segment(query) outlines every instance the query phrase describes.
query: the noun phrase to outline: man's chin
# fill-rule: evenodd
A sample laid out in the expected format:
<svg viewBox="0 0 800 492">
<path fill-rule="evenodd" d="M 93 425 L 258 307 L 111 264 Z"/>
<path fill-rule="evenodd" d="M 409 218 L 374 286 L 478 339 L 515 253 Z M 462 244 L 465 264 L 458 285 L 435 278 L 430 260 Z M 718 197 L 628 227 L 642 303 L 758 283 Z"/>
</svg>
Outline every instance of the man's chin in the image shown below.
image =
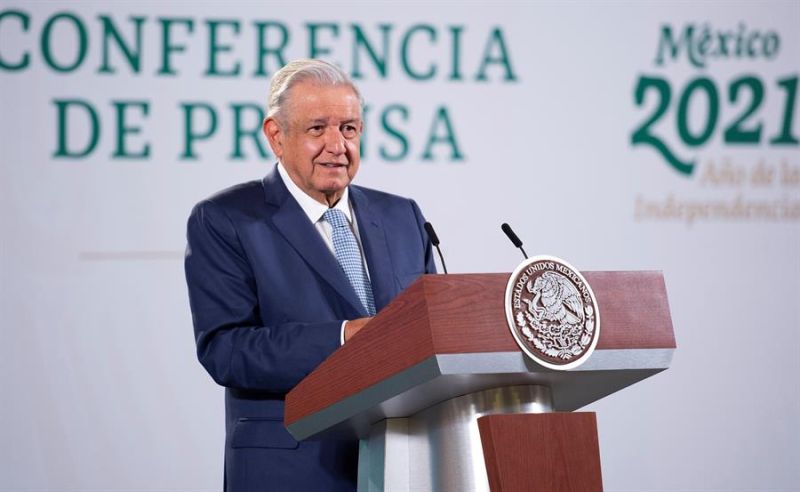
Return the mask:
<svg viewBox="0 0 800 492">
<path fill-rule="evenodd" d="M 332 186 L 326 187 L 321 189 L 323 193 L 327 196 L 333 195 L 337 195 L 341 196 L 343 193 L 347 185 L 343 185 L 337 186 Z"/>
<path fill-rule="evenodd" d="M 325 182 L 322 186 L 317 187 L 317 190 L 324 194 L 328 199 L 329 203 L 331 198 L 338 200 L 344 192 L 345 188 L 349 185 L 350 181 L 349 179 L 338 180 Z"/>
</svg>

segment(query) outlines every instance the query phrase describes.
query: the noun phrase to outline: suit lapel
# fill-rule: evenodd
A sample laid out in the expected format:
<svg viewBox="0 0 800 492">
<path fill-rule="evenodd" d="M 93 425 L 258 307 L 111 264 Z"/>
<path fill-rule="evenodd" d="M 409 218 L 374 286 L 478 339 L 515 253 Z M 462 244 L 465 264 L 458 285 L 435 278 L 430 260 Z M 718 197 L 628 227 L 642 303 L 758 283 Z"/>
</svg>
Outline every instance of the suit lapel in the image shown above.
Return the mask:
<svg viewBox="0 0 800 492">
<path fill-rule="evenodd" d="M 276 228 L 306 262 L 362 316 L 366 316 L 366 312 L 344 272 L 316 229 L 300 206 L 287 190 L 276 169 L 264 178 L 263 182 L 267 202 L 278 208 L 272 217 L 272 221 Z"/>
<path fill-rule="evenodd" d="M 395 293 L 394 275 L 383 223 L 379 216 L 371 205 L 368 198 L 358 187 L 350 186 L 350 197 L 357 220 L 359 233 L 368 267 L 371 281 L 376 308 L 379 311 L 389 303 Z"/>
</svg>

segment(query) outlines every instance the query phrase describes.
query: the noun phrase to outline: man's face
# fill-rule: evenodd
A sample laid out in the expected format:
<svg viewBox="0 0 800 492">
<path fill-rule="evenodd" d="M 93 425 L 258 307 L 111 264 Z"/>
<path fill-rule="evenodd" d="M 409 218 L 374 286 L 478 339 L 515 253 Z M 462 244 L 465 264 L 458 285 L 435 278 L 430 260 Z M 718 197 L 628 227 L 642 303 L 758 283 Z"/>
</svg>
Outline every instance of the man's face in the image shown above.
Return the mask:
<svg viewBox="0 0 800 492">
<path fill-rule="evenodd" d="M 339 200 L 344 190 L 356 175 L 360 160 L 360 137 L 363 126 L 360 114 L 360 102 L 350 86 L 327 86 L 309 82 L 299 82 L 290 89 L 284 109 L 285 125 L 273 119 L 265 120 L 264 129 L 274 152 L 292 179 L 303 191 L 316 200 L 331 206 Z"/>
</svg>

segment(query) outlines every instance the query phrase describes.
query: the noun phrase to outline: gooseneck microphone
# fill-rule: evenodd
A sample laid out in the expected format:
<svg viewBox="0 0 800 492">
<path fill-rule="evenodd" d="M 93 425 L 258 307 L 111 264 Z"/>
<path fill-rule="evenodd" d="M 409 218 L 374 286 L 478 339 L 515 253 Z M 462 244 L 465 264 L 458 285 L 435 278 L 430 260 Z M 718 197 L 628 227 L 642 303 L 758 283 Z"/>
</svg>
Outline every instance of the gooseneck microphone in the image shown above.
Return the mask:
<svg viewBox="0 0 800 492">
<path fill-rule="evenodd" d="M 439 247 L 439 240 L 431 223 L 426 221 L 424 224 L 424 228 L 428 235 L 429 239 L 431 243 L 436 249 L 442 265 L 445 274 L 448 274 L 447 270 L 443 256 Z"/>
<path fill-rule="evenodd" d="M 507 223 L 503 223 L 501 226 L 502 230 L 511 241 L 514 245 L 516 247 L 520 249 L 525 259 L 528 259 L 528 256 L 524 250 L 522 241 L 518 237 Z"/>
</svg>

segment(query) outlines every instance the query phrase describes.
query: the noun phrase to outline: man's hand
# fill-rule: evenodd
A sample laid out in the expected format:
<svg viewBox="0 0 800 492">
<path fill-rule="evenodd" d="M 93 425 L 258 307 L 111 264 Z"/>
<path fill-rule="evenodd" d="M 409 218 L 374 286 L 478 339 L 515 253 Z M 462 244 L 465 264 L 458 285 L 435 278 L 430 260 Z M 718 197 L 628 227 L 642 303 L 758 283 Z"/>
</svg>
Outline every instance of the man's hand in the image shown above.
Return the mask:
<svg viewBox="0 0 800 492">
<path fill-rule="evenodd" d="M 361 318 L 347 321 L 345 325 L 345 332 L 344 337 L 345 343 L 363 328 L 369 321 L 373 319 L 372 317 Z"/>
</svg>

